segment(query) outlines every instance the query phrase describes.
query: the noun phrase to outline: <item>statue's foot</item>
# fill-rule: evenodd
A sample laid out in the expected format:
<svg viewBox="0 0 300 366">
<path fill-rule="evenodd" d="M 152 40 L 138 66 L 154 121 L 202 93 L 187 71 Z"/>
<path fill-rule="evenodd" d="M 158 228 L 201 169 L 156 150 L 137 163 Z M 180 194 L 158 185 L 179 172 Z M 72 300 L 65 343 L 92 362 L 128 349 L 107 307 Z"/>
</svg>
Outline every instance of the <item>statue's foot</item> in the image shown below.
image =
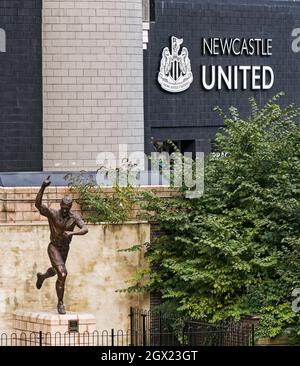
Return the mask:
<svg viewBox="0 0 300 366">
<path fill-rule="evenodd" d="M 41 289 L 42 286 L 45 279 L 42 273 L 37 273 L 37 278 L 36 285 L 37 289 Z"/>
<path fill-rule="evenodd" d="M 58 313 L 63 315 L 66 314 L 66 313 L 65 309 L 64 304 L 58 304 L 57 307 Z"/>
</svg>

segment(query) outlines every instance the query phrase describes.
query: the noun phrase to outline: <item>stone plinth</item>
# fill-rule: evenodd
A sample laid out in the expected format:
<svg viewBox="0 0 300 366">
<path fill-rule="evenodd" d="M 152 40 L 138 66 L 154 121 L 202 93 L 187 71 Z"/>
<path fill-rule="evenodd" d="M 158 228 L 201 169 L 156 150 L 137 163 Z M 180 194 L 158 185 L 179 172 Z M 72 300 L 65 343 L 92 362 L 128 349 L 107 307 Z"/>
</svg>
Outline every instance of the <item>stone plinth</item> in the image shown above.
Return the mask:
<svg viewBox="0 0 300 366">
<path fill-rule="evenodd" d="M 67 314 L 63 315 L 58 314 L 56 310 L 42 311 L 17 310 L 13 315 L 13 327 L 18 341 L 18 345 L 35 345 L 64 346 L 73 345 L 77 346 L 82 345 L 93 345 L 93 338 L 97 338 L 96 331 L 96 321 L 94 316 L 90 314 L 84 313 L 67 312 Z"/>
</svg>

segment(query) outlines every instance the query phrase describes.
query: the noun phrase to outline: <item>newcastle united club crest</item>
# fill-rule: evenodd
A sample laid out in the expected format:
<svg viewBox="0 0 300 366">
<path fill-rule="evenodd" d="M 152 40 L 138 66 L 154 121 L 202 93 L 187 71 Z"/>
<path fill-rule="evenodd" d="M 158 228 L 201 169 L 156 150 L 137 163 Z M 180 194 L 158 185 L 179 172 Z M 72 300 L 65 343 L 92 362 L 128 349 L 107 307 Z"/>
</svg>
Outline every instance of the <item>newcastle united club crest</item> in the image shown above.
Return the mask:
<svg viewBox="0 0 300 366">
<path fill-rule="evenodd" d="M 191 69 L 191 65 L 189 57 L 187 48 L 183 47 L 180 54 L 179 53 L 181 44 L 183 43 L 183 39 L 176 38 L 175 36 L 171 36 L 171 53 L 168 47 L 166 47 L 163 49 L 159 75 L 158 76 L 158 81 L 163 89 L 169 92 L 176 93 L 181 92 L 189 88 L 189 87 L 193 81 L 193 75 Z"/>
</svg>

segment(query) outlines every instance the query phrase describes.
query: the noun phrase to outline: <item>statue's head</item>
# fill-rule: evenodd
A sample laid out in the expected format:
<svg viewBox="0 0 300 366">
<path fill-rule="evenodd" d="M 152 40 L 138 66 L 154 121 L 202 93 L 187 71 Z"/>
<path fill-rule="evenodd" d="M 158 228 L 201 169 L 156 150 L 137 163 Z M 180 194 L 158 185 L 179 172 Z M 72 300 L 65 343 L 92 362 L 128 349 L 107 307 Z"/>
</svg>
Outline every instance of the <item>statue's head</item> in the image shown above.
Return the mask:
<svg viewBox="0 0 300 366">
<path fill-rule="evenodd" d="M 60 205 L 63 218 L 64 217 L 68 216 L 69 213 L 72 207 L 72 202 L 73 204 L 72 198 L 71 196 L 67 196 L 62 199 Z"/>
</svg>

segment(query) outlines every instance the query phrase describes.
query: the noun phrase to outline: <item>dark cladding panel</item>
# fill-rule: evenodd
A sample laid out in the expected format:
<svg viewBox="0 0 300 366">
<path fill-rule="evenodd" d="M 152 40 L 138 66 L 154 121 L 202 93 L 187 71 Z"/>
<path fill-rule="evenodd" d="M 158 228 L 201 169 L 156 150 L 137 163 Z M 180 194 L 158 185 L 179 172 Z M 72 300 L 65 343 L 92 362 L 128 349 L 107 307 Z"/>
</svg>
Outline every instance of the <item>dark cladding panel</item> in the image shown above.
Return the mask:
<svg viewBox="0 0 300 366">
<path fill-rule="evenodd" d="M 300 2 L 255 0 L 176 0 L 172 1 L 155 0 L 155 22 L 151 22 L 150 27 L 148 48 L 144 52 L 144 84 L 145 106 L 145 148 L 147 153 L 152 152 L 151 140 L 158 141 L 166 139 L 181 140 L 213 140 L 215 132 L 222 126 L 222 120 L 213 110 L 215 106 L 219 106 L 226 111 L 232 105 L 237 107 L 242 115 L 247 115 L 249 111 L 248 97 L 254 96 L 260 106 L 279 91 L 284 91 L 286 95 L 282 100 L 283 105 L 295 103 L 300 107 L 300 53 L 292 52 L 292 30 L 300 27 Z M 271 66 L 274 71 L 275 79 L 274 85 L 271 90 L 225 90 L 227 89 L 206 91 L 201 84 L 201 65 L 219 65 L 223 67 L 230 65 Z M 171 46 L 170 37 L 184 38 L 182 46 L 188 48 L 194 80 L 190 87 L 185 91 L 178 93 L 171 93 L 163 90 L 157 80 L 163 48 Z M 259 56 L 211 56 L 202 54 L 201 43 L 203 37 L 231 38 L 272 38 L 272 56 L 263 57 Z"/>
<path fill-rule="evenodd" d="M 42 171 L 42 61 L 41 18 L 42 0 L 0 0 L 0 28 L 4 30 L 6 41 L 6 52 L 0 52 L 0 171 L 6 172 L 13 171 Z"/>
</svg>

